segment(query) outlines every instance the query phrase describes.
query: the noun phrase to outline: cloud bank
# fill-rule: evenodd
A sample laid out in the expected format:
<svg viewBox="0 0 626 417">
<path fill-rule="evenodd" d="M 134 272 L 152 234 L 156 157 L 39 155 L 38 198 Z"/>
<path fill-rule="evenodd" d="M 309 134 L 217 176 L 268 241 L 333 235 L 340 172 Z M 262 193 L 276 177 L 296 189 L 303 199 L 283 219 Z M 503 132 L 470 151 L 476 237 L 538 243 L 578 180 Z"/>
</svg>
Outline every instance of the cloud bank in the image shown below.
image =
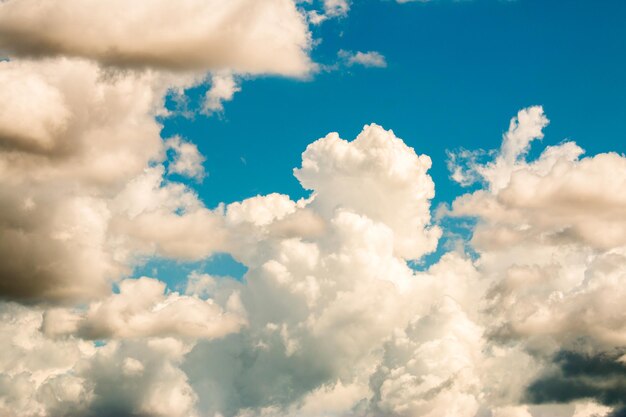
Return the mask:
<svg viewBox="0 0 626 417">
<path fill-rule="evenodd" d="M 68 1 L 60 5 L 34 0 L 10 0 L 0 3 L 0 44 L 10 60 L 0 62 L 0 102 L 0 137 L 0 414 L 13 417 L 68 416 L 327 416 L 582 417 L 623 415 L 625 408 L 626 319 L 623 305 L 626 274 L 626 199 L 626 157 L 612 153 L 587 156 L 573 141 L 546 147 L 534 160 L 528 157 L 533 141 L 543 138 L 548 119 L 539 105 L 523 109 L 511 121 L 498 151 L 466 150 L 450 154 L 451 178 L 475 188 L 431 216 L 435 186 L 429 174 L 431 159 L 405 144 L 394 132 L 370 123 L 351 141 L 332 133 L 309 144 L 293 174 L 310 196 L 297 201 L 280 194 L 259 195 L 227 205 L 206 207 L 190 185 L 206 176 L 198 146 L 181 137 L 162 138 L 159 118 L 168 116 L 165 98 L 212 78 L 205 111 L 215 111 L 238 90 L 237 74 L 273 74 L 302 77 L 316 68 L 308 53 L 312 44 L 305 12 L 290 0 L 244 1 L 103 3 Z M 216 253 L 227 253 L 248 268 L 241 281 L 192 272 L 185 288 L 173 290 L 154 278 L 136 276 L 134 270 L 151 258 L 169 258 L 181 262 L 205 259 Z M 410 267 L 437 249 L 444 232 L 442 217 L 449 221 L 473 219 L 466 243 L 425 268 Z M 323 13 L 338 17 L 348 12 L 348 2 L 323 2 Z M 376 55 L 351 56 L 362 65 Z"/>
</svg>

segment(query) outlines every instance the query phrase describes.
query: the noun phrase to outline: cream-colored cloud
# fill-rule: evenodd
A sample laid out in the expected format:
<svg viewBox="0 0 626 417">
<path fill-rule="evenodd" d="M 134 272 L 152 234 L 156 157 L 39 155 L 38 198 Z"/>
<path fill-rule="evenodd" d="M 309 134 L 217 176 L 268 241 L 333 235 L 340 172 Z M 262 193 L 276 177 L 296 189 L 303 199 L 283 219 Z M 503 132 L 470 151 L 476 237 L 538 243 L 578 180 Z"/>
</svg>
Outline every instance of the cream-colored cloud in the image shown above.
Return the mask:
<svg viewBox="0 0 626 417">
<path fill-rule="evenodd" d="M 434 195 L 434 184 L 426 172 L 431 166 L 431 159 L 425 155 L 418 155 L 391 131 L 387 131 L 377 125 L 373 124 L 365 127 L 352 143 L 341 139 L 336 133 L 332 133 L 308 146 L 303 155 L 302 167 L 294 172 L 304 188 L 313 190 L 315 198 L 311 205 L 324 216 L 329 217 L 334 210 L 339 207 L 353 210 L 390 227 L 395 235 L 394 249 L 398 255 L 407 258 L 417 258 L 434 250 L 441 232 L 438 228 L 429 226 L 430 219 L 429 202 Z"/>
<path fill-rule="evenodd" d="M 384 415 L 409 416 L 461 416 L 474 417 L 480 405 L 480 393 L 481 387 L 477 367 L 480 362 L 483 345 L 481 328 L 466 317 L 462 309 L 451 298 L 444 298 L 429 314 L 409 324 L 406 330 L 396 333 L 391 341 L 385 345 L 384 359 L 377 370 L 372 376 L 372 385 L 375 391 L 373 402 L 375 409 Z"/>
<path fill-rule="evenodd" d="M 162 161 L 165 156 L 165 149 L 155 116 L 163 111 L 163 96 L 168 88 L 164 83 L 174 86 L 187 86 L 197 81 L 193 78 L 179 77 L 172 79 L 167 75 L 150 72 L 141 73 L 107 74 L 94 64 L 81 60 L 58 59 L 39 61 L 0 61 L 0 80 L 11 86 L 0 93 L 11 95 L 14 106 L 7 106 L 0 117 L 3 146 L 0 150 L 0 192 L 2 196 L 0 252 L 4 261 L 0 267 L 0 291 L 3 297 L 26 300 L 62 300 L 93 297 L 107 293 L 111 283 L 127 272 L 132 255 L 120 242 L 121 238 L 111 236 L 110 222 L 117 216 L 118 195 L 133 178 L 140 176 L 150 163 Z M 137 200 L 137 196 L 126 196 L 130 200 Z M 155 189 L 154 194 L 164 194 Z"/>
<path fill-rule="evenodd" d="M 484 297 L 489 321 L 484 322 L 492 343 L 512 345 L 532 353 L 537 359 L 534 374 L 521 385 L 529 387 L 533 378 L 547 378 L 537 365 L 556 362 L 564 352 L 601 358 L 626 346 L 626 329 L 623 325 L 624 317 L 618 300 L 622 298 L 626 264 L 626 226 L 622 215 L 626 210 L 621 191 L 626 185 L 626 158 L 622 155 L 608 153 L 582 158 L 583 150 L 571 141 L 548 147 L 534 160 L 526 160 L 530 141 L 543 137 L 542 128 L 548 122 L 540 108 L 534 107 L 520 111 L 504 137 L 502 146 L 491 161 L 479 163 L 474 159 L 466 172 L 484 181 L 484 188 L 455 199 L 450 215 L 476 217 L 471 243 L 479 255 L 477 267 L 489 288 Z M 608 382 L 604 388 L 582 386 L 580 393 L 566 397 L 560 396 L 558 386 L 550 393 L 540 394 L 541 401 L 591 398 L 607 401 L 605 393 L 613 389 Z M 606 405 L 622 407 L 622 402 L 608 401 Z"/>
<path fill-rule="evenodd" d="M 168 166 L 168 173 L 174 173 L 201 181 L 205 176 L 205 172 L 203 164 L 205 160 L 204 156 L 199 151 L 196 145 L 190 142 L 182 140 L 180 137 L 174 137 L 169 139 L 165 143 L 166 149 L 173 151 L 174 155 Z"/>
<path fill-rule="evenodd" d="M 610 153 L 581 159 L 581 149 L 571 142 L 548 148 L 534 161 L 526 161 L 530 143 L 541 136 L 547 120 L 539 106 L 523 110 L 513 121 L 494 160 L 461 168 L 458 177 L 483 179 L 484 188 L 456 200 L 448 215 L 477 217 L 472 243 L 479 259 L 473 261 L 462 253 L 448 253 L 426 271 L 415 272 L 406 263 L 433 251 L 442 232 L 429 215 L 435 186 L 427 172 L 432 162 L 378 125 L 369 125 L 351 142 L 333 133 L 309 145 L 295 174 L 310 196 L 297 202 L 282 194 L 258 196 L 209 210 L 190 187 L 168 180 L 167 172 L 199 177 L 202 155 L 181 137 L 163 141 L 155 115 L 164 114 L 162 99 L 168 88 L 183 89 L 202 80 L 158 72 L 106 72 L 85 60 L 0 62 L 7 79 L 21 80 L 4 93 L 24 106 L 39 104 L 31 131 L 27 123 L 8 123 L 29 113 L 18 107 L 0 118 L 3 145 L 0 160 L 0 185 L 2 216 L 0 288 L 5 299 L 54 301 L 95 297 L 88 305 L 48 309 L 1 303 L 0 410 L 11 416 L 98 415 L 237 416 L 321 415 L 460 416 L 464 415 L 567 416 L 587 412 L 577 405 L 524 405 L 526 387 L 553 367 L 553 354 L 581 346 L 596 353 L 626 344 L 623 308 L 626 249 L 622 231 L 624 157 Z M 249 269 L 241 281 L 192 273 L 185 295 L 167 292 L 163 283 L 149 278 L 120 280 L 141 260 L 154 255 L 184 260 L 201 260 L 216 252 L 228 252 Z M 107 338 L 107 345 L 99 347 L 80 338 Z M 22 93 L 32 93 L 37 103 L 22 103 Z M 109 293 L 114 282 L 119 283 L 119 293 Z"/>
<path fill-rule="evenodd" d="M 260 2 L 252 0 L 186 0 L 173 3 L 164 0 L 129 2 L 116 0 L 106 2 L 74 0 L 58 4 L 40 0 L 11 0 L 0 3 L 0 48 L 16 56 L 69 56 L 93 59 L 103 64 L 124 67 L 150 67 L 183 70 L 213 71 L 228 70 L 240 73 L 303 76 L 311 72 L 315 67 L 308 56 L 311 39 L 305 18 L 292 0 L 268 0 Z"/>
<path fill-rule="evenodd" d="M 9 417 L 36 417 L 66 415 L 78 416 L 109 415 L 123 416 L 138 415 L 186 417 L 196 416 L 195 409 L 197 397 L 180 365 L 194 343 L 170 338 L 158 338 L 111 341 L 97 348 L 93 343 L 70 337 L 48 337 L 42 330 L 44 311 L 35 307 L 27 307 L 3 302 L 0 306 L 1 327 L 0 374 L 0 414 Z"/>
<path fill-rule="evenodd" d="M 239 92 L 241 89 L 238 82 L 232 74 L 227 73 L 225 74 L 213 74 L 211 77 L 211 86 L 205 96 L 204 109 L 203 107 L 204 112 L 208 114 L 223 112 L 223 102 L 232 100 L 235 93 Z"/>
<path fill-rule="evenodd" d="M 5 148 L 14 148 L 28 150 L 32 152 L 44 152 L 53 150 L 57 145 L 58 136 L 63 134 L 71 114 L 67 107 L 62 93 L 54 86 L 46 82 L 43 75 L 19 66 L 3 63 L 0 73 L 0 99 L 5 105 L 0 108 L 0 147 Z M 38 104 L 32 107 L 32 101 Z"/>
<path fill-rule="evenodd" d="M 75 333 L 84 338 L 92 339 L 160 337 L 178 337 L 190 339 L 217 338 L 236 332 L 246 324 L 245 312 L 242 308 L 237 293 L 231 294 L 225 310 L 211 299 L 203 300 L 194 296 L 183 296 L 176 293 L 165 294 L 165 283 L 149 278 L 144 277 L 139 279 L 128 279 L 119 283 L 119 294 L 112 294 L 103 300 L 92 303 L 85 312 L 76 311 L 72 314 L 66 310 L 53 310 L 45 316 L 43 328 L 46 333 L 55 336 L 66 333 Z"/>
</svg>

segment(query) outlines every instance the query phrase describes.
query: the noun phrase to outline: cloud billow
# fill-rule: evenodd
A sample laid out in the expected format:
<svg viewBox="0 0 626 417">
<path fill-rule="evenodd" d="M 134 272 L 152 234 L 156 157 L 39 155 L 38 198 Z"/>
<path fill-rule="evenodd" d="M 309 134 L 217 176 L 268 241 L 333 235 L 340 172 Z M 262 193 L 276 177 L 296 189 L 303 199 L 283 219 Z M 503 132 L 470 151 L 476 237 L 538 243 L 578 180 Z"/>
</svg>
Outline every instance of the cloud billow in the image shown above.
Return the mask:
<svg viewBox="0 0 626 417">
<path fill-rule="evenodd" d="M 548 119 L 539 105 L 523 109 L 511 120 L 499 150 L 450 153 L 451 177 L 463 185 L 480 184 L 431 216 L 435 185 L 429 173 L 432 161 L 390 131 L 372 122 L 350 141 L 333 132 L 310 143 L 293 173 L 309 196 L 297 201 L 276 192 L 210 208 L 182 177 L 199 183 L 206 174 L 199 148 L 182 136 L 163 137 L 158 119 L 169 115 L 163 99 L 212 79 L 204 112 L 219 112 L 239 89 L 238 76 L 271 74 L 301 78 L 315 72 L 309 23 L 347 15 L 351 2 L 323 1 L 323 14 L 308 14 L 290 0 L 250 1 L 114 2 L 67 1 L 58 5 L 38 0 L 8 0 L 0 3 L 0 44 L 10 58 L 0 63 L 0 102 L 12 104 L 0 107 L 0 372 L 0 414 L 11 417 L 76 416 L 252 417 L 261 416 L 529 417 L 618 416 L 624 411 L 626 232 L 625 213 L 626 157 L 611 152 L 587 157 L 573 141 L 546 147 L 534 160 L 528 156 L 532 142 L 543 138 Z M 148 259 L 167 258 L 181 262 L 202 260 L 226 252 L 248 268 L 241 281 L 192 272 L 185 288 L 171 289 L 155 278 L 135 276 L 133 271 Z M 435 251 L 443 234 L 442 217 L 475 219 L 468 245 L 476 257 L 457 249 L 444 254 L 429 267 L 416 270 L 408 265 Z M 348 65 L 385 66 L 384 56 L 373 52 L 344 55 Z"/>
</svg>

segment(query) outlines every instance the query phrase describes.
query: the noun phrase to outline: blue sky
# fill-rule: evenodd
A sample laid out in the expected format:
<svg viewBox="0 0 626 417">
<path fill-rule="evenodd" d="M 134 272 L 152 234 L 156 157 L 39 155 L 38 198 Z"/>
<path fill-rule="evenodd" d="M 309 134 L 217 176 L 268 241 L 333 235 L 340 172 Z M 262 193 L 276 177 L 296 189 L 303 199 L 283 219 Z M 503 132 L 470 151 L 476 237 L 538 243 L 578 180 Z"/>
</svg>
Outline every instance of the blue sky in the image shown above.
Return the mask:
<svg viewBox="0 0 626 417">
<path fill-rule="evenodd" d="M 565 139 L 574 140 L 591 154 L 609 151 L 625 152 L 626 88 L 626 2 L 615 0 L 593 4 L 582 1 L 445 1 L 399 4 L 389 1 L 367 0 L 354 3 L 349 18 L 327 21 L 313 33 L 322 40 L 312 55 L 318 62 L 334 64 L 338 50 L 380 51 L 387 59 L 387 68 L 352 67 L 316 74 L 306 81 L 268 77 L 244 81 L 242 89 L 220 117 L 167 118 L 163 135 L 179 134 L 197 143 L 205 158 L 209 175 L 197 189 L 208 206 L 272 192 L 286 193 L 296 198 L 306 195 L 290 172 L 300 164 L 301 154 L 309 143 L 335 130 L 345 139 L 353 139 L 365 124 L 374 122 L 392 130 L 419 153 L 425 153 L 433 159 L 432 175 L 437 187 L 436 201 L 450 201 L 460 191 L 448 178 L 445 150 L 459 147 L 493 149 L 498 147 L 509 120 L 519 108 L 542 104 L 552 123 L 546 128 L 545 144 L 555 144 Z"/>
<path fill-rule="evenodd" d="M 338 62 L 337 51 L 377 51 L 386 57 L 386 68 L 345 67 L 316 73 L 307 80 L 267 77 L 244 79 L 241 90 L 220 115 L 164 118 L 163 137 L 178 134 L 196 143 L 206 159 L 207 176 L 201 184 L 188 181 L 208 207 L 274 192 L 287 194 L 295 199 L 309 195 L 290 172 L 301 164 L 301 154 L 309 143 L 335 130 L 345 139 L 352 140 L 365 125 L 373 122 L 391 130 L 419 153 L 428 154 L 434 163 L 430 171 L 437 187 L 433 207 L 442 202 L 449 203 L 465 190 L 451 180 L 446 165 L 446 149 L 498 149 L 509 120 L 520 108 L 542 104 L 550 120 L 542 144 L 534 144 L 534 150 L 572 139 L 591 155 L 606 151 L 626 152 L 626 29 L 626 2 L 616 0 L 593 3 L 582 1 L 498 1 L 494 0 L 414 2 L 401 5 L 391 1 L 366 0 L 354 2 L 348 18 L 328 20 L 313 30 L 314 37 L 321 42 L 311 52 L 315 61 L 330 66 Z M 158 259 L 140 270 L 147 273 L 157 264 L 162 276 L 171 282 L 184 277 L 195 265 L 184 265 Z M 202 264 L 204 270 L 211 273 L 240 275 L 242 270 L 224 256 Z M 199 87 L 187 93 L 192 107 L 207 87 Z M 441 249 L 429 262 L 441 255 Z"/>
</svg>

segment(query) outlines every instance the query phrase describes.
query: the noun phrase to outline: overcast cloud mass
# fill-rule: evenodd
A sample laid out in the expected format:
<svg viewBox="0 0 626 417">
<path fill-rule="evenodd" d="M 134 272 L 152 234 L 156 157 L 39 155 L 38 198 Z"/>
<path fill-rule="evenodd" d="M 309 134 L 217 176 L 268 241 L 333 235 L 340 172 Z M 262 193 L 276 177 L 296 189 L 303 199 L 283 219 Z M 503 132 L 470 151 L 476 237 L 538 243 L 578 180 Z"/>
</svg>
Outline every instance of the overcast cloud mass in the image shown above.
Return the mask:
<svg viewBox="0 0 626 417">
<path fill-rule="evenodd" d="M 311 138 L 292 174 L 309 197 L 298 199 L 277 192 L 210 207 L 194 187 L 210 175 L 203 163 L 212 156 L 182 134 L 164 135 L 162 121 L 175 112 L 169 102 L 183 102 L 189 90 L 205 88 L 194 117 L 229 117 L 223 103 L 238 100 L 244 79 L 271 75 L 309 83 L 324 68 L 384 72 L 391 61 L 365 43 L 363 52 L 337 49 L 334 63 L 317 63 L 310 54 L 324 39 L 313 30 L 337 19 L 350 19 L 352 1 L 295 2 L 291 0 L 86 1 L 3 0 L 0 9 L 0 95 L 0 415 L 10 417 L 280 417 L 545 417 L 613 417 L 626 415 L 626 156 L 611 152 L 589 155 L 571 139 L 543 137 L 551 117 L 538 102 L 510 110 L 510 120 L 501 120 L 502 140 L 499 149 L 455 149 L 438 162 L 409 145 L 392 130 L 368 120 L 355 138 L 334 133 Z M 248 269 L 242 279 L 194 271 L 178 286 L 135 272 L 153 258 L 185 263 L 209 259 L 216 254 L 228 254 Z M 466 188 L 453 201 L 434 206 L 435 184 L 430 173 L 433 163 L 449 166 L 451 179 Z M 454 223 L 468 227 L 466 237 L 449 238 Z"/>
</svg>

